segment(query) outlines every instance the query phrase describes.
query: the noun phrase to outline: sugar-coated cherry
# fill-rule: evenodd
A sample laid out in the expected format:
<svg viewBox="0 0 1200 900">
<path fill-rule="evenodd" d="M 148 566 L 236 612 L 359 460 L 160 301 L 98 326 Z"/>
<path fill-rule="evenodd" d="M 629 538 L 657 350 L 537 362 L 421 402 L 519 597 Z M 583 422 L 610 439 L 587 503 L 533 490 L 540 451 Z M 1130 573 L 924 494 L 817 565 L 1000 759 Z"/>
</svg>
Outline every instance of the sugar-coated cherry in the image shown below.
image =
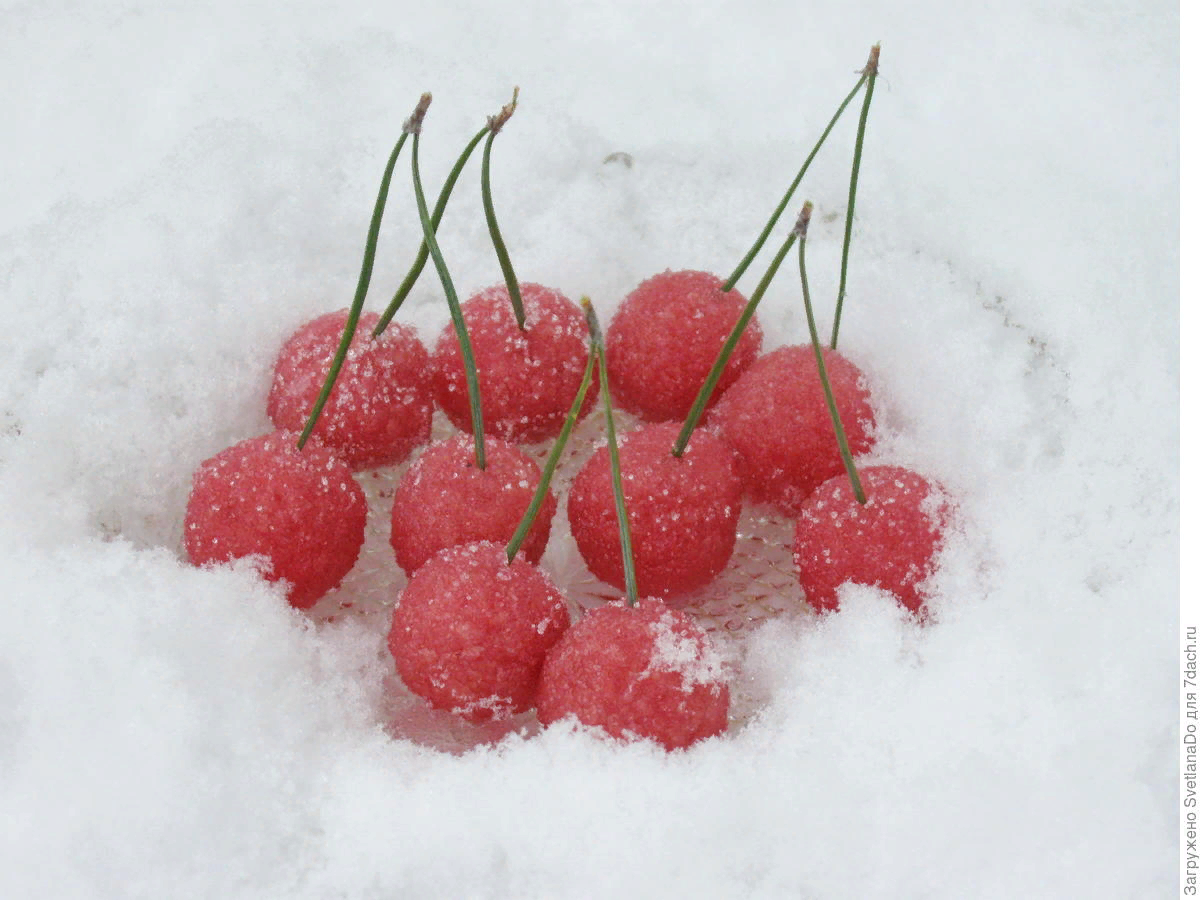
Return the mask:
<svg viewBox="0 0 1200 900">
<path fill-rule="evenodd" d="M 662 597 L 699 589 L 723 570 L 732 555 L 741 507 L 742 484 L 736 472 L 733 454 L 724 443 L 705 429 L 696 429 L 681 458 L 671 453 L 681 424 L 670 422 L 644 426 L 619 438 L 620 469 L 631 534 L 635 573 L 640 593 Z M 573 481 L 568 501 L 568 516 L 578 549 L 592 573 L 610 585 L 623 586 L 624 574 L 608 447 L 602 446 L 596 449 Z"/>
<path fill-rule="evenodd" d="M 869 502 L 864 506 L 857 502 L 848 475 L 832 478 L 814 490 L 802 505 L 795 532 L 794 559 L 807 602 L 820 612 L 837 609 L 837 587 L 847 582 L 880 587 L 893 593 L 906 608 L 917 613 L 923 605 L 921 586 L 932 572 L 933 557 L 942 539 L 946 512 L 944 495 L 919 474 L 898 466 L 871 466 L 857 470 Z"/>
<path fill-rule="evenodd" d="M 618 601 L 588 611 L 548 653 L 537 694 L 538 719 L 545 725 L 573 715 L 584 725 L 597 726 L 617 738 L 649 738 L 672 750 L 686 747 L 727 730 L 730 696 L 721 661 L 706 633 L 685 613 L 670 609 L 657 599 L 645 598 L 633 609 Z"/>
<path fill-rule="evenodd" d="M 379 338 L 369 336 L 380 316 L 366 312 L 360 318 L 342 369 L 312 434 L 348 462 L 355 471 L 404 461 L 413 449 L 429 440 L 433 408 L 430 358 L 412 326 L 391 325 Z M 288 339 L 276 360 L 268 401 L 268 415 L 278 429 L 302 430 L 324 383 L 347 321 L 348 310 L 323 315 L 305 324 Z"/>
<path fill-rule="evenodd" d="M 811 345 L 781 347 L 757 359 L 711 411 L 709 425 L 729 444 L 736 456 L 740 473 L 752 502 L 769 503 L 794 516 L 807 496 L 820 484 L 845 470 Z M 823 349 L 824 360 L 852 455 L 866 452 L 874 443 L 874 416 L 864 378 L 859 369 L 837 351 Z"/>
<path fill-rule="evenodd" d="M 401 593 L 387 641 L 399 675 L 411 691 L 429 701 L 434 708 L 452 711 L 471 721 L 482 722 L 524 712 L 532 707 L 545 656 L 568 628 L 569 615 L 565 599 L 542 570 L 518 556 L 509 565 L 503 543 L 481 542 L 453 547 L 439 553 L 417 571 Z"/>
<path fill-rule="evenodd" d="M 307 609 L 342 580 L 355 563 L 364 539 L 367 509 L 364 493 L 353 477 L 348 465 L 314 440 L 297 450 L 297 432 L 277 432 L 240 442 L 202 463 L 195 473 L 184 520 L 184 544 L 189 559 L 195 566 L 258 555 L 266 558 L 265 578 L 290 582 L 289 601 L 296 608 Z"/>
<path fill-rule="evenodd" d="M 559 292 L 534 283 L 520 284 L 526 317 L 524 332 L 517 325 L 506 285 L 499 284 L 474 295 L 461 306 L 478 372 L 485 433 L 519 444 L 538 443 L 559 433 L 580 384 L 588 356 L 588 329 L 582 309 Z M 448 325 L 439 337 L 434 354 L 434 391 L 438 403 L 458 429 L 471 433 L 471 414 L 462 351 L 453 328 Z M 596 388 L 590 390 L 581 415 L 586 415 L 594 403 Z"/>
<path fill-rule="evenodd" d="M 665 271 L 642 282 L 622 302 L 607 331 L 606 340 L 611 386 L 616 404 L 648 422 L 684 421 L 724 344 L 748 302 L 738 291 L 721 292 L 722 279 L 700 271 Z M 763 336 L 757 318 L 752 318 L 737 344 L 709 401 L 710 406 L 734 383 L 759 354 Z"/>
<path fill-rule="evenodd" d="M 511 444 L 494 437 L 485 437 L 486 469 L 477 468 L 472 437 L 459 435 L 432 445 L 423 452 L 398 482 L 393 503 L 391 541 L 398 563 L 410 576 L 435 554 L 449 546 L 486 540 L 505 543 L 512 537 L 536 491 L 542 471 L 536 462 Z M 547 543 L 556 506 L 554 494 L 547 494 L 520 551 L 532 563 L 539 561 Z"/>
</svg>

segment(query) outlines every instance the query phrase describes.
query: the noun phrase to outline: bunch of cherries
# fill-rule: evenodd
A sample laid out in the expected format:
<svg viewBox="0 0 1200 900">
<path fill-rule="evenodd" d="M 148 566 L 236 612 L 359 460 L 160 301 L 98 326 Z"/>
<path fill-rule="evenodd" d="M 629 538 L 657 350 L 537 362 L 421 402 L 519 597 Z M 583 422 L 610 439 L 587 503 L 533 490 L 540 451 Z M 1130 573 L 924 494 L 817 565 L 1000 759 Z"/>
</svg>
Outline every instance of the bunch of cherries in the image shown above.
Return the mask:
<svg viewBox="0 0 1200 900">
<path fill-rule="evenodd" d="M 605 336 L 586 297 L 579 305 L 554 289 L 517 280 L 498 228 L 489 185 L 492 142 L 515 110 L 517 95 L 468 142 L 430 211 L 421 184 L 417 146 L 430 95 L 423 96 L 389 158 L 369 231 L 358 288 L 351 308 L 309 321 L 288 339 L 277 358 L 266 410 L 277 431 L 238 443 L 200 464 L 187 507 L 183 542 L 196 566 L 258 555 L 267 578 L 286 582 L 291 605 L 308 610 L 353 568 L 364 540 L 368 503 L 354 474 L 403 462 L 420 450 L 395 489 L 390 537 L 396 561 L 409 577 L 393 611 L 388 646 L 405 686 L 432 706 L 481 724 L 535 709 L 542 724 L 570 717 L 619 737 L 646 737 L 675 750 L 726 730 L 730 697 L 728 670 L 706 632 L 672 600 L 709 585 L 731 562 L 744 498 L 795 517 L 794 561 L 807 602 L 818 612 L 837 609 L 837 587 L 849 581 L 883 587 L 916 614 L 945 524 L 936 488 L 918 473 L 894 465 L 856 469 L 852 457 L 873 447 L 874 417 L 863 375 L 836 347 L 864 128 L 878 66 L 876 45 L 857 84 L 838 109 L 750 252 L 728 280 L 698 271 L 667 271 L 646 280 L 623 300 Z M 852 171 L 837 311 L 829 348 L 818 340 L 803 258 L 812 204 L 807 204 L 749 300 L 733 286 L 767 238 L 841 113 L 866 84 Z M 578 551 L 595 577 L 625 591 L 625 599 L 587 610 L 573 623 L 567 599 L 539 566 L 557 504 L 549 482 L 575 423 L 601 400 L 607 436 L 570 484 L 567 515 Z M 459 302 L 435 233 L 466 160 L 483 140 L 482 202 L 505 282 Z M 382 316 L 363 312 L 383 209 L 398 156 L 410 136 L 413 188 L 424 237 L 412 269 Z M 811 343 L 760 355 L 763 335 L 754 311 L 785 256 L 796 242 Z M 430 355 L 411 327 L 391 322 L 429 259 L 433 258 L 452 317 Z M 435 404 L 462 434 L 429 444 Z M 612 413 L 614 404 L 641 419 L 641 426 L 618 436 Z M 543 467 L 521 449 L 557 437 Z"/>
</svg>

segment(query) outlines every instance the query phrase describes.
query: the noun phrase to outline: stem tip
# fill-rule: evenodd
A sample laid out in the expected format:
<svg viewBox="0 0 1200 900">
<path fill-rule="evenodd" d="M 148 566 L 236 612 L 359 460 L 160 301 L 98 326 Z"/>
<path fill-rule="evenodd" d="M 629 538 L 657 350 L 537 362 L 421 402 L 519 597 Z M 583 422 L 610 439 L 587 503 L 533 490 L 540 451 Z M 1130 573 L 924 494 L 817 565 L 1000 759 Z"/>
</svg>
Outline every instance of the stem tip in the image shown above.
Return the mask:
<svg viewBox="0 0 1200 900">
<path fill-rule="evenodd" d="M 878 64 L 880 49 L 880 44 L 876 43 L 871 49 L 867 63 L 861 73 L 870 76 L 876 76 L 878 73 Z"/>
<path fill-rule="evenodd" d="M 516 109 L 519 90 L 519 87 L 514 87 L 512 101 L 504 106 L 497 115 L 488 117 L 487 121 L 488 127 L 493 134 L 498 134 L 502 127 L 512 116 Z"/>
<path fill-rule="evenodd" d="M 589 297 L 585 296 L 581 298 L 580 304 L 585 314 L 589 330 L 589 337 L 591 345 L 597 351 L 603 351 L 604 345 L 602 331 L 593 305 Z"/>
<path fill-rule="evenodd" d="M 432 101 L 432 95 L 428 92 L 424 92 L 421 96 L 412 114 L 404 125 L 404 132 L 410 134 L 419 134 L 427 111 Z"/>
<path fill-rule="evenodd" d="M 813 205 L 811 201 L 805 201 L 793 232 L 800 240 L 805 240 L 813 209 Z"/>
</svg>

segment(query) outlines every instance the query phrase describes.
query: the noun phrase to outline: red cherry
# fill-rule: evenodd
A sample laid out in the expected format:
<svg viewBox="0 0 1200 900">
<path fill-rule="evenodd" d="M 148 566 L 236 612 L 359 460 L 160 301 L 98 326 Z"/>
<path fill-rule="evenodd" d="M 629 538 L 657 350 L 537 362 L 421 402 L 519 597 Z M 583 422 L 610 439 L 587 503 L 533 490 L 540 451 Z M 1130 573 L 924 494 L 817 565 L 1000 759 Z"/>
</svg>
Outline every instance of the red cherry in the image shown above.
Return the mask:
<svg viewBox="0 0 1200 900">
<path fill-rule="evenodd" d="M 590 610 L 548 653 L 537 694 L 538 719 L 545 725 L 572 715 L 585 725 L 598 726 L 615 737 L 650 737 L 668 749 L 681 749 L 727 730 L 730 695 L 720 660 L 705 632 L 687 614 L 667 608 L 661 601 L 648 597 L 632 608 L 619 601 Z"/>
<path fill-rule="evenodd" d="M 759 358 L 730 389 L 711 413 L 709 424 L 733 449 L 751 501 L 771 504 L 794 516 L 809 493 L 823 482 L 845 470 L 811 345 L 782 347 Z M 824 349 L 824 360 L 852 454 L 865 453 L 874 444 L 874 417 L 862 372 L 838 352 Z"/>
<path fill-rule="evenodd" d="M 312 434 L 344 459 L 356 471 L 403 461 L 415 447 L 429 441 L 433 404 L 429 356 L 412 327 L 394 325 L 374 340 L 369 335 L 380 316 L 364 312 L 359 321 L 343 367 L 329 399 Z M 322 387 L 347 322 L 348 310 L 324 314 L 304 325 L 287 340 L 277 359 L 268 401 L 268 415 L 278 429 L 302 430 Z"/>
<path fill-rule="evenodd" d="M 400 596 L 387 641 L 399 674 L 410 690 L 429 701 L 434 708 L 453 711 L 472 721 L 481 722 L 516 714 L 531 709 L 546 652 L 557 642 L 570 624 L 566 602 L 543 571 L 519 556 L 509 565 L 504 544 L 480 542 L 448 548 L 418 570 Z"/>
<path fill-rule="evenodd" d="M 721 292 L 722 280 L 712 274 L 695 271 L 666 271 L 645 280 L 623 300 L 607 332 L 606 345 L 612 390 L 616 404 L 648 422 L 684 421 L 724 344 L 746 306 L 746 299 L 737 291 Z M 759 354 L 763 336 L 757 318 L 752 318 L 737 344 L 710 399 L 711 405 L 732 385 Z"/>
<path fill-rule="evenodd" d="M 921 585 L 932 572 L 932 559 L 942 539 L 945 511 L 941 496 L 925 478 L 910 470 L 895 466 L 877 466 L 858 469 L 868 500 L 866 506 L 857 503 L 848 475 L 836 476 L 818 487 L 802 505 L 795 533 L 794 559 L 808 603 L 821 612 L 838 609 L 837 588 L 847 582 L 876 586 L 894 593 L 902 604 L 914 613 L 922 609 Z"/>
<path fill-rule="evenodd" d="M 620 468 L 632 540 L 635 573 L 640 592 L 661 597 L 697 589 L 710 582 L 727 564 L 734 549 L 742 489 L 731 451 L 716 437 L 702 428 L 695 431 L 682 457 L 675 457 L 671 451 L 681 425 L 671 422 L 645 426 L 619 438 Z M 624 586 L 624 573 L 607 446 L 598 447 L 575 478 L 569 495 L 568 516 L 577 546 L 589 569 L 600 579 L 613 586 Z"/>
<path fill-rule="evenodd" d="M 195 474 L 184 520 L 184 545 L 190 561 L 197 566 L 256 555 L 265 556 L 269 565 L 265 578 L 290 582 L 289 603 L 305 610 L 340 582 L 354 565 L 364 539 L 367 509 L 364 493 L 353 477 L 347 464 L 314 441 L 297 451 L 298 433 L 277 432 L 240 442 L 202 463 Z"/>
<path fill-rule="evenodd" d="M 542 471 L 536 462 L 512 445 L 497 438 L 485 438 L 487 465 L 482 471 L 475 463 L 473 439 L 465 434 L 431 445 L 407 471 L 396 487 L 392 516 L 391 542 L 399 565 L 411 576 L 439 551 L 455 545 L 485 540 L 505 543 L 512 537 L 536 491 Z M 554 495 L 548 493 L 520 550 L 534 564 L 540 559 L 547 543 L 556 506 Z"/>
<path fill-rule="evenodd" d="M 525 330 L 518 329 L 506 286 L 500 284 L 474 295 L 461 307 L 477 365 L 485 433 L 516 443 L 531 444 L 555 436 L 560 430 L 580 384 L 588 355 L 588 329 L 582 310 L 560 292 L 535 284 L 520 284 L 526 316 Z M 439 337 L 434 355 L 434 391 L 438 403 L 458 429 L 471 433 L 471 417 L 462 352 L 452 326 L 447 326 Z M 595 402 L 596 388 L 591 389 L 581 415 L 586 415 Z"/>
</svg>

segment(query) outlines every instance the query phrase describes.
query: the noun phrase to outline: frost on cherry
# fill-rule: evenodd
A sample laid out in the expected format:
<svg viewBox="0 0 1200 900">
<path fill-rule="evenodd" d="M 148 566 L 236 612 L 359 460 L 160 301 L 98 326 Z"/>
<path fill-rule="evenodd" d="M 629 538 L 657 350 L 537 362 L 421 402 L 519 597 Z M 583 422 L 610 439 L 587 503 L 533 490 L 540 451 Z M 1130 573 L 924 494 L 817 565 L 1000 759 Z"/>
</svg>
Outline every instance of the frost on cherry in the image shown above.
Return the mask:
<svg viewBox="0 0 1200 900">
<path fill-rule="evenodd" d="M 461 306 L 477 365 L 485 433 L 521 444 L 538 443 L 559 433 L 583 376 L 588 354 L 587 325 L 581 308 L 559 292 L 537 284 L 524 283 L 520 286 L 526 314 L 525 330 L 518 328 L 507 289 L 502 283 L 474 295 Z M 471 416 L 462 351 L 453 328 L 448 324 L 438 339 L 433 358 L 435 395 L 438 404 L 459 429 L 471 432 Z M 582 412 L 585 416 L 594 402 L 597 390 L 591 389 Z"/>
<path fill-rule="evenodd" d="M 312 434 L 348 462 L 355 471 L 402 462 L 418 446 L 429 441 L 433 406 L 430 357 L 411 326 L 392 324 L 380 337 L 370 337 L 379 315 L 367 312 L 360 317 L 343 367 Z M 267 406 L 269 417 L 277 428 L 302 431 L 326 378 L 347 322 L 348 310 L 324 314 L 300 327 L 285 343 L 276 360 Z"/>
<path fill-rule="evenodd" d="M 848 582 L 878 587 L 891 591 L 908 610 L 919 613 L 924 603 L 923 584 L 932 573 L 935 555 L 940 546 L 950 511 L 945 494 L 916 472 L 897 466 L 875 466 L 858 469 L 869 502 L 859 505 L 847 476 L 836 477 L 819 486 L 803 504 L 795 530 L 794 561 L 808 604 L 821 611 L 838 609 L 837 588 Z"/>
<path fill-rule="evenodd" d="M 732 452 L 716 437 L 703 428 L 696 431 L 681 458 L 673 455 L 672 448 L 680 429 L 679 423 L 670 422 L 646 426 L 621 436 L 620 462 L 639 590 L 662 597 L 693 591 L 711 582 L 725 567 L 733 554 L 743 486 L 736 473 Z M 625 582 L 607 446 L 597 448 L 577 475 L 569 494 L 568 513 L 575 542 L 590 570 L 609 585 L 620 586 Z"/>
<path fill-rule="evenodd" d="M 478 542 L 443 550 L 416 572 L 398 599 L 387 642 L 399 674 L 408 688 L 436 708 L 452 711 L 472 721 L 482 722 L 518 714 L 531 708 L 546 653 L 568 628 L 569 616 L 565 599 L 543 571 L 519 556 L 509 563 L 502 543 Z"/>
<path fill-rule="evenodd" d="M 736 290 L 721 291 L 722 280 L 713 274 L 695 271 L 666 271 L 644 281 L 623 300 L 608 330 L 606 337 L 612 388 L 616 404 L 648 422 L 683 421 L 748 301 Z M 709 401 L 710 405 L 737 380 L 758 355 L 762 342 L 762 331 L 757 319 L 753 317 L 737 344 Z"/>
<path fill-rule="evenodd" d="M 482 540 L 506 543 L 513 535 L 535 493 L 542 471 L 536 462 L 510 443 L 491 437 L 485 439 L 487 466 L 481 470 L 475 463 L 472 437 L 459 435 L 428 447 L 397 483 L 392 509 L 391 542 L 398 563 L 410 576 L 441 549 Z M 525 557 L 535 564 L 541 557 L 549 539 L 551 525 L 557 505 L 554 495 L 548 493 L 520 550 Z"/>
<path fill-rule="evenodd" d="M 197 566 L 256 556 L 264 560 L 263 575 L 272 581 L 287 581 L 289 602 L 302 610 L 310 607 L 342 580 L 355 564 L 364 538 L 367 515 L 366 499 L 348 465 L 314 440 L 298 451 L 296 432 L 276 432 L 237 443 L 201 464 L 194 475 L 184 520 L 184 544 L 189 560 Z"/>
<path fill-rule="evenodd" d="M 655 598 L 645 598 L 634 608 L 617 601 L 589 611 L 548 654 L 537 697 L 538 718 L 544 725 L 572 717 L 582 725 L 598 727 L 615 738 L 650 738 L 670 750 L 685 748 L 727 730 L 730 693 L 722 659 L 707 634 L 685 613 L 671 609 Z"/>
<path fill-rule="evenodd" d="M 765 355 L 753 363 L 738 382 L 734 384 L 711 413 L 710 425 L 732 447 L 751 502 L 772 504 L 789 515 L 796 515 L 807 496 L 820 484 L 844 471 L 835 432 L 822 388 L 812 346 L 785 346 Z M 865 380 L 858 368 L 839 352 L 825 349 L 823 357 L 852 454 L 866 453 L 874 444 L 875 421 Z"/>
</svg>

